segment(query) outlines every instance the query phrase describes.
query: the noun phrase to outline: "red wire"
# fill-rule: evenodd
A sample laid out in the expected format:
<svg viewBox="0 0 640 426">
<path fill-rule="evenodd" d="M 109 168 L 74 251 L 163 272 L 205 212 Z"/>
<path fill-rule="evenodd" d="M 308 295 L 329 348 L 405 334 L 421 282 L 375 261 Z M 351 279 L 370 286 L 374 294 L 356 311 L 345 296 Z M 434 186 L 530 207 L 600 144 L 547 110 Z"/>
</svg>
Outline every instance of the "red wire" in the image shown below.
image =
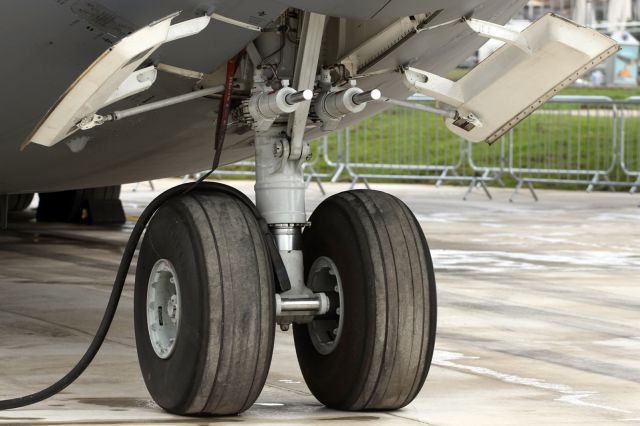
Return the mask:
<svg viewBox="0 0 640 426">
<path fill-rule="evenodd" d="M 238 63 L 243 52 L 241 52 L 232 58 L 227 62 L 226 77 L 225 79 L 223 95 L 221 99 L 217 119 L 215 139 L 215 155 L 212 169 L 217 168 L 222 150 L 227 128 L 234 78 Z"/>
</svg>

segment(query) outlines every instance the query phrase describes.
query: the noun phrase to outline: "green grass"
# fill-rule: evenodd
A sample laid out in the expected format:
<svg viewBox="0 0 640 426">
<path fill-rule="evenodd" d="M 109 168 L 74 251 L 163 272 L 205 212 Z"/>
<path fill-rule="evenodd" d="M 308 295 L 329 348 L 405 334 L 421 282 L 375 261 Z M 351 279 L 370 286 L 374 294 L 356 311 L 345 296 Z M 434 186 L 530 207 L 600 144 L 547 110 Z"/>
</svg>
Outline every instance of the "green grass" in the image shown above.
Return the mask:
<svg viewBox="0 0 640 426">
<path fill-rule="evenodd" d="M 613 157 L 612 139 L 614 130 L 611 110 L 603 109 L 597 114 L 581 105 L 563 105 L 560 111 L 555 104 L 548 104 L 539 111 L 523 121 L 513 130 L 513 167 L 551 169 L 608 170 Z M 363 121 L 348 131 L 351 162 L 374 163 L 389 163 L 409 165 L 455 165 L 459 162 L 461 146 L 466 148 L 467 144 L 448 131 L 440 117 L 400 108 L 392 108 L 383 114 Z M 482 143 L 472 145 L 474 163 L 479 167 L 498 167 L 501 162 L 508 167 L 508 138 L 504 138 L 491 146 Z M 629 142 L 626 157 L 630 167 L 637 171 L 640 166 L 640 151 L 638 141 L 640 137 L 640 116 L 636 115 L 625 119 L 625 135 Z M 346 133 L 342 132 L 337 138 L 333 135 L 329 137 L 329 157 L 335 159 L 339 152 L 345 150 Z M 357 169 L 359 173 L 390 175 L 398 171 L 361 167 Z M 457 172 L 464 175 L 470 175 L 474 173 L 465 158 Z M 407 171 L 403 173 L 437 177 L 440 171 Z M 578 174 L 563 174 L 561 178 L 587 180 L 591 177 Z M 615 167 L 610 178 L 621 179 L 623 175 L 619 167 Z M 317 171 L 329 172 L 330 168 L 321 165 L 316 166 Z M 506 184 L 513 184 L 514 180 L 509 176 L 503 176 Z M 584 188 L 584 185 L 563 185 L 564 188 Z M 349 176 L 343 175 L 343 180 L 347 180 Z"/>
<path fill-rule="evenodd" d="M 615 100 L 623 100 L 629 97 L 636 96 L 640 96 L 640 88 L 610 88 L 606 87 L 600 88 L 590 88 L 568 87 L 559 93 L 560 95 L 577 96 L 605 96 Z"/>
</svg>

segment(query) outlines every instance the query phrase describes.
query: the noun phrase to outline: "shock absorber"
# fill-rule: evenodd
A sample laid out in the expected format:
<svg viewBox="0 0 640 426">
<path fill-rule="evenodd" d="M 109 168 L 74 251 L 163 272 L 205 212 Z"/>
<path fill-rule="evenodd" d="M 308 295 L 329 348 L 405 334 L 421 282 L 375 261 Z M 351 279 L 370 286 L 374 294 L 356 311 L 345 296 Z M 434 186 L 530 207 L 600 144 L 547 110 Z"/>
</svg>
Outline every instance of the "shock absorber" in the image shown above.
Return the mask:
<svg viewBox="0 0 640 426">
<path fill-rule="evenodd" d="M 381 98 L 381 94 L 380 90 L 376 89 L 365 91 L 355 86 L 355 81 L 351 79 L 351 86 L 345 90 L 338 90 L 332 89 L 321 92 L 317 97 L 313 105 L 315 114 L 322 121 L 322 130 L 328 131 L 335 130 L 342 119 L 346 115 L 356 113 L 363 111 L 367 103 Z"/>
<path fill-rule="evenodd" d="M 293 88 L 289 86 L 289 80 L 282 80 L 282 88 L 278 90 L 273 90 L 265 81 L 263 75 L 262 70 L 256 70 L 254 77 L 254 85 L 252 91 L 252 95 L 248 100 L 244 101 L 242 107 L 244 118 L 247 122 L 251 123 L 252 128 L 257 132 L 268 130 L 279 116 L 293 113 L 301 102 L 312 100 L 313 92 L 310 90 L 297 91 Z"/>
</svg>

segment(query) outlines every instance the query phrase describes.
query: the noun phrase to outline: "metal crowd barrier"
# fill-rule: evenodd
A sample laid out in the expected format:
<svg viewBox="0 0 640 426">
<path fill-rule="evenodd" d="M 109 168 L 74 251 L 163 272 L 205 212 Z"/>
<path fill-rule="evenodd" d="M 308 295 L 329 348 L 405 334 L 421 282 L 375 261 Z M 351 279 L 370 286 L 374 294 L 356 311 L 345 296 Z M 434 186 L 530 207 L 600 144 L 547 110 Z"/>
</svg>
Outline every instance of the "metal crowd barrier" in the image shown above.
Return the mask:
<svg viewBox="0 0 640 426">
<path fill-rule="evenodd" d="M 624 175 L 631 186 L 631 192 L 635 193 L 640 185 L 640 97 L 631 97 L 620 104 L 620 108 L 619 133 L 621 142 L 620 147 L 620 170 Z"/>
<path fill-rule="evenodd" d="M 590 192 L 596 184 L 611 183 L 610 175 L 616 167 L 617 155 L 617 136 L 616 125 L 618 118 L 618 109 L 611 99 L 606 97 L 556 97 L 509 132 L 509 173 L 517 182 L 512 199 L 524 184 L 528 187 L 533 197 L 537 199 L 533 186 L 533 183 L 575 185 L 584 185 Z"/>
<path fill-rule="evenodd" d="M 352 188 L 361 180 L 367 188 L 371 180 L 433 181 L 438 186 L 445 182 L 469 183 L 465 197 L 477 186 L 482 187 L 489 199 L 491 196 L 486 184 L 500 178 L 500 174 L 479 168 L 473 163 L 469 164 L 470 147 L 467 142 L 449 132 L 444 125 L 441 117 L 418 110 L 395 106 L 380 114 L 359 123 L 354 127 L 338 132 L 337 141 L 344 141 L 344 162 L 338 165 L 338 170 L 347 172 L 351 180 Z M 410 102 L 415 102 L 428 107 L 433 107 L 435 102 L 432 98 L 417 95 L 410 98 Z"/>
<path fill-rule="evenodd" d="M 349 179 L 353 188 L 359 181 L 369 188 L 371 180 L 430 181 L 440 185 L 448 182 L 467 185 L 464 199 L 476 188 L 481 188 L 488 198 L 492 198 L 487 185 L 514 186 L 511 202 L 524 186 L 537 201 L 534 185 L 566 187 L 584 187 L 588 192 L 597 187 L 614 188 L 628 188 L 635 193 L 640 185 L 640 97 L 633 97 L 619 102 L 603 96 L 556 96 L 492 145 L 470 143 L 450 133 L 439 116 L 400 106 L 395 106 L 352 127 L 338 131 L 312 143 L 314 157 L 304 165 L 307 183 L 316 182 L 324 193 L 321 182 Z M 243 161 L 216 171 L 215 175 L 221 177 L 254 176 L 252 161 Z M 432 107 L 435 101 L 426 97 L 413 96 L 409 101 Z"/>
</svg>

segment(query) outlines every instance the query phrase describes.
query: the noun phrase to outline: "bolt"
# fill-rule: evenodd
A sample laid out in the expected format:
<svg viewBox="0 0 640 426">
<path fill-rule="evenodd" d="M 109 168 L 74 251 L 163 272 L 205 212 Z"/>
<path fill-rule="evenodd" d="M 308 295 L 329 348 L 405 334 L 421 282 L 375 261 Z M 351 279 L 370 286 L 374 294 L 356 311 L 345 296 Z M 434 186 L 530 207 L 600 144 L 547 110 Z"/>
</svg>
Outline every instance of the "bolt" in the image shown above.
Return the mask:
<svg viewBox="0 0 640 426">
<path fill-rule="evenodd" d="M 283 155 L 284 148 L 283 147 L 282 142 L 278 141 L 279 142 L 274 143 L 273 148 L 273 153 L 275 158 L 281 158 Z"/>
<path fill-rule="evenodd" d="M 336 308 L 336 313 L 337 315 L 341 315 L 341 308 L 339 307 Z"/>
<path fill-rule="evenodd" d="M 298 92 L 289 94 L 285 97 L 285 101 L 290 105 L 294 105 L 298 103 L 311 100 L 313 97 L 313 91 L 308 89 Z"/>
<path fill-rule="evenodd" d="M 289 324 L 280 324 L 280 329 L 285 332 L 289 330 Z"/>
<path fill-rule="evenodd" d="M 357 105 L 359 105 L 371 101 L 377 100 L 381 98 L 381 92 L 377 89 L 373 90 L 356 94 L 352 97 L 352 101 Z"/>
<path fill-rule="evenodd" d="M 337 336 L 338 332 L 338 328 L 334 328 L 336 329 L 333 329 L 332 334 L 335 336 Z"/>
<path fill-rule="evenodd" d="M 337 285 L 335 286 L 334 287 L 334 292 L 339 292 L 339 286 Z"/>
</svg>

